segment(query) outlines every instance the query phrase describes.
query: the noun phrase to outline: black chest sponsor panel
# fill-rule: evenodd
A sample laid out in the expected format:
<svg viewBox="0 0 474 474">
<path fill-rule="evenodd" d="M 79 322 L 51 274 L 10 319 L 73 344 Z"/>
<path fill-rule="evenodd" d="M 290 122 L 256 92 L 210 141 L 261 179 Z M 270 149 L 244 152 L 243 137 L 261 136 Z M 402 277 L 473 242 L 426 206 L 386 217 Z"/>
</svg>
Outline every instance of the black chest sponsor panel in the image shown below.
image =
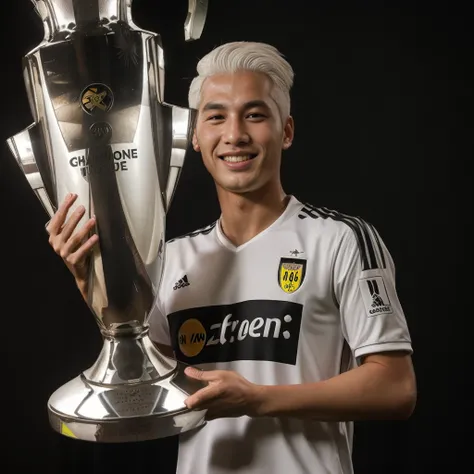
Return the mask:
<svg viewBox="0 0 474 474">
<path fill-rule="evenodd" d="M 225 362 L 240 360 L 250 360 L 271 361 L 294 365 L 296 361 L 302 316 L 303 306 L 294 302 L 267 300 L 252 300 L 229 305 L 221 305 L 193 308 L 175 312 L 168 315 L 172 345 L 178 360 L 191 364 Z"/>
</svg>

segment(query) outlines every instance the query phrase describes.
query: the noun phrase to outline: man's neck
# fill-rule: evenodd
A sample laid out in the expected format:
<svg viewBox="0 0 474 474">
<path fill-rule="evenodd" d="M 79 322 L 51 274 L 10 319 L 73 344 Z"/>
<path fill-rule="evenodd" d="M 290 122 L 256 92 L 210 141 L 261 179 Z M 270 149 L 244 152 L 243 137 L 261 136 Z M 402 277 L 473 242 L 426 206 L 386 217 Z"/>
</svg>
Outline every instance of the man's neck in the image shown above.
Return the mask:
<svg viewBox="0 0 474 474">
<path fill-rule="evenodd" d="M 236 247 L 244 244 L 266 229 L 282 215 L 289 201 L 289 195 L 288 197 L 280 187 L 276 190 L 259 190 L 253 193 L 243 194 L 237 194 L 228 192 L 222 190 L 218 191 L 219 201 L 222 213 L 220 220 L 221 229 L 225 235 Z"/>
</svg>

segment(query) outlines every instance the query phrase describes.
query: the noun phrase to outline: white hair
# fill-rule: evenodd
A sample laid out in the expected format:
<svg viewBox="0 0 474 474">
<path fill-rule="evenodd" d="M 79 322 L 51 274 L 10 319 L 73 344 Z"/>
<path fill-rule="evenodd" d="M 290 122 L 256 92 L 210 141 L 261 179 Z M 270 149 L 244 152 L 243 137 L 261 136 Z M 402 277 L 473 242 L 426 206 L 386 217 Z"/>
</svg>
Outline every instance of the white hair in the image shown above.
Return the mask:
<svg viewBox="0 0 474 474">
<path fill-rule="evenodd" d="M 290 65 L 275 47 L 265 43 L 241 41 L 224 44 L 214 49 L 202 58 L 197 65 L 198 76 L 193 79 L 190 86 L 188 98 L 190 108 L 199 109 L 202 85 L 205 79 L 215 74 L 232 73 L 239 71 L 251 71 L 265 73 L 273 84 L 271 95 L 279 109 L 282 120 L 286 120 L 290 113 L 290 90 L 293 84 L 294 72 Z"/>
</svg>

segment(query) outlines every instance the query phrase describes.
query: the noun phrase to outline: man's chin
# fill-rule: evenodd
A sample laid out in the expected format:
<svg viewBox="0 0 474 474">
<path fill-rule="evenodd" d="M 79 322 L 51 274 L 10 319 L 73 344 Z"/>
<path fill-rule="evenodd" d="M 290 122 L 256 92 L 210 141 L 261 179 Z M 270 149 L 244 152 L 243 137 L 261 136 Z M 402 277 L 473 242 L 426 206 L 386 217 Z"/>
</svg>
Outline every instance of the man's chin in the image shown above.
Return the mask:
<svg viewBox="0 0 474 474">
<path fill-rule="evenodd" d="M 245 195 L 249 194 L 258 190 L 259 188 L 258 184 L 254 183 L 221 183 L 217 185 L 223 192 L 230 193 L 238 195 Z"/>
</svg>

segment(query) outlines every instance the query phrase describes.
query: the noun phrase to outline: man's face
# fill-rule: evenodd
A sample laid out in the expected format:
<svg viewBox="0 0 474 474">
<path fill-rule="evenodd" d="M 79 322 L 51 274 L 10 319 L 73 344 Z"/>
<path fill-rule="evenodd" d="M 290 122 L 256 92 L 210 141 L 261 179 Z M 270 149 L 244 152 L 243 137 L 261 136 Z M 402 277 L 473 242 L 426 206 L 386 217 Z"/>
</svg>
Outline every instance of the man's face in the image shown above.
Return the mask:
<svg viewBox="0 0 474 474">
<path fill-rule="evenodd" d="M 260 73 L 246 71 L 232 74 L 220 74 L 207 78 L 203 83 L 198 116 L 193 141 L 194 149 L 202 154 L 204 164 L 219 188 L 235 193 L 248 193 L 269 185 L 280 185 L 280 167 L 282 150 L 289 147 L 293 138 L 293 122 L 290 116 L 283 124 L 277 105 L 271 95 L 272 84 L 268 77 Z"/>
</svg>

